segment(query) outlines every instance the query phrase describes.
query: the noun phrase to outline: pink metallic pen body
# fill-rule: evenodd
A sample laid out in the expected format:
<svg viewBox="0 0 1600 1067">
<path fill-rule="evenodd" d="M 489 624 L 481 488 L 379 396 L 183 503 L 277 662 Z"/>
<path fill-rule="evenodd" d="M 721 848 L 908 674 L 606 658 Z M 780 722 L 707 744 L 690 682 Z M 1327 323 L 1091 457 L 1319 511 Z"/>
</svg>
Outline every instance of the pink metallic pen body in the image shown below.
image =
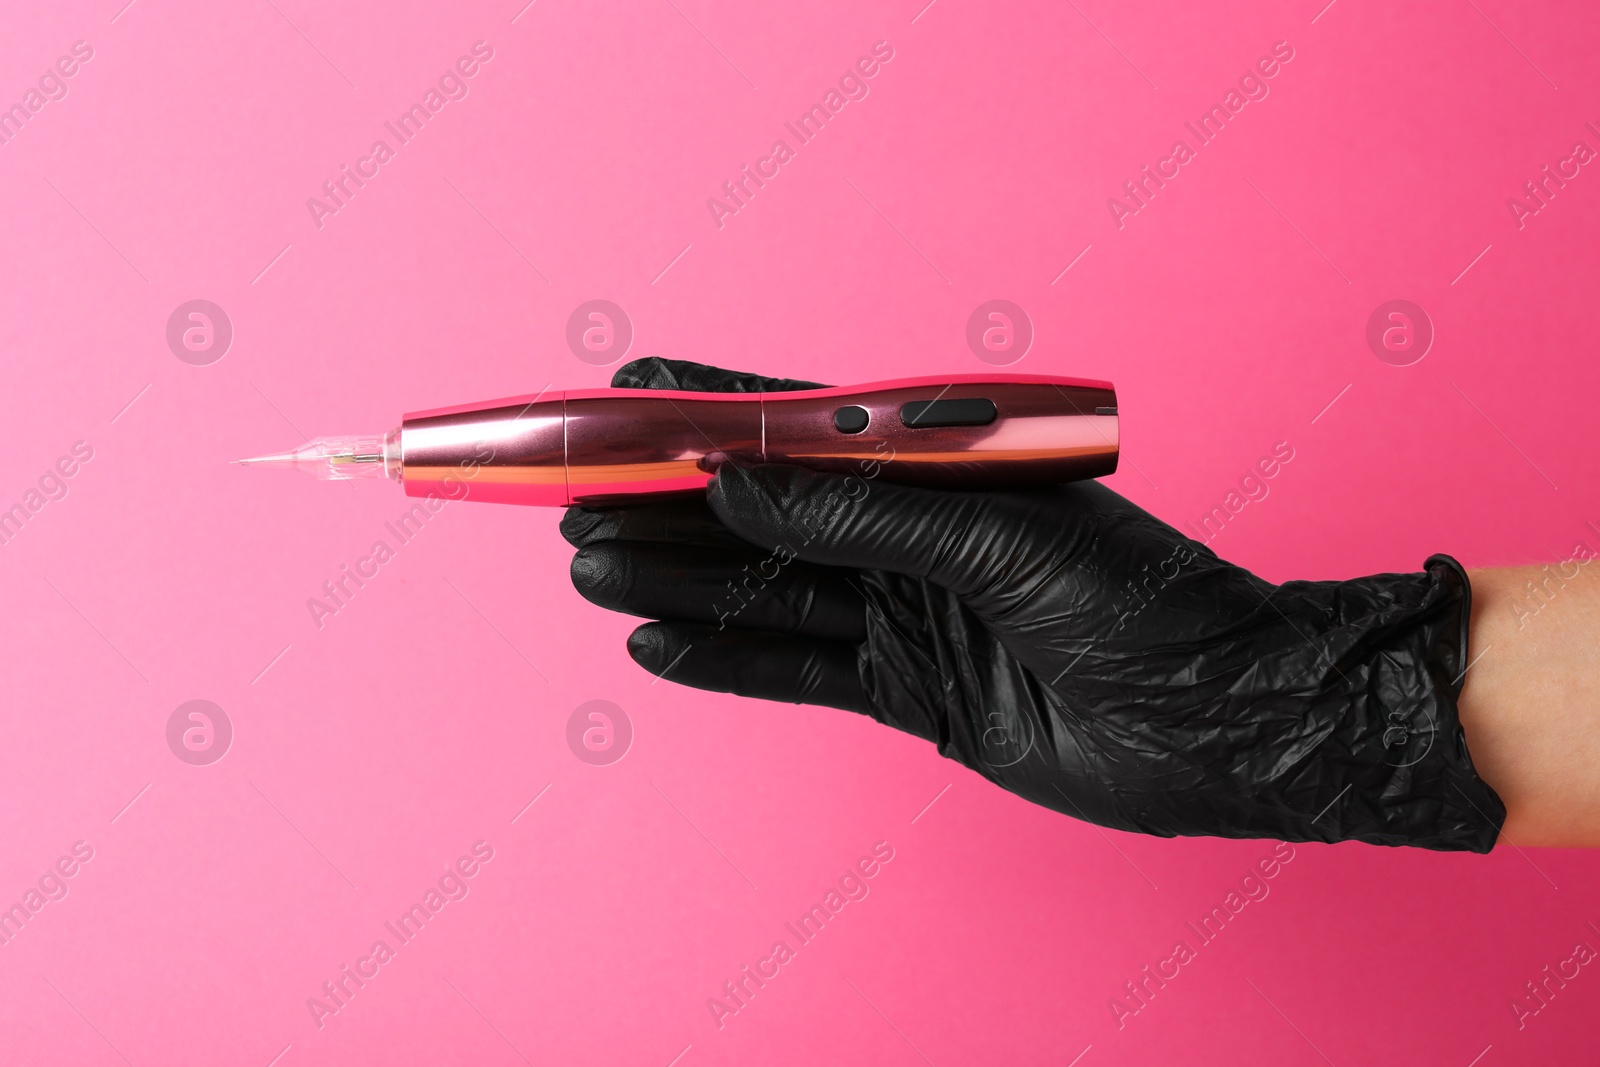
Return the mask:
<svg viewBox="0 0 1600 1067">
<path fill-rule="evenodd" d="M 1013 488 L 1102 476 L 1116 469 L 1119 436 L 1115 393 L 1109 382 L 1028 375 L 909 378 L 846 388 L 739 394 L 614 389 L 574 390 L 412 413 L 384 443 L 384 472 L 402 482 L 408 495 L 548 506 L 613 504 L 704 488 L 723 459 L 792 464 L 912 485 L 973 489 Z"/>
</svg>

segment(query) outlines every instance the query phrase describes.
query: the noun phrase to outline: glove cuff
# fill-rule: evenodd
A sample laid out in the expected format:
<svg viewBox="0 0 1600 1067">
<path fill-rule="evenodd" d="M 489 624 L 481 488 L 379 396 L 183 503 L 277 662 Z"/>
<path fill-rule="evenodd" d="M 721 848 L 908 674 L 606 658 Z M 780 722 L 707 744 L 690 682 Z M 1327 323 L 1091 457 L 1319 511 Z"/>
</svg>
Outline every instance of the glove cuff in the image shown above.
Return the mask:
<svg viewBox="0 0 1600 1067">
<path fill-rule="evenodd" d="M 1357 688 L 1350 710 L 1365 765 L 1351 771 L 1348 792 L 1309 827 L 1311 840 L 1354 839 L 1376 844 L 1486 853 L 1492 849 L 1507 815 L 1503 802 L 1474 769 L 1457 709 L 1469 660 L 1471 590 L 1468 575 L 1456 559 L 1438 553 L 1425 562 L 1423 597 L 1400 618 L 1385 619 L 1372 635 L 1376 640 L 1352 679 Z"/>
</svg>

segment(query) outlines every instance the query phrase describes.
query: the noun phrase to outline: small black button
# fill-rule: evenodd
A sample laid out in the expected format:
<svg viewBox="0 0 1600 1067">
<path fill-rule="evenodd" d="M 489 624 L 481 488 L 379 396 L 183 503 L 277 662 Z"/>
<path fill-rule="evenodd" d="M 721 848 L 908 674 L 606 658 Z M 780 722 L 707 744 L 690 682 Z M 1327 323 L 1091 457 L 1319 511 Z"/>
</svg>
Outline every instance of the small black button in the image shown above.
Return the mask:
<svg viewBox="0 0 1600 1067">
<path fill-rule="evenodd" d="M 903 425 L 912 428 L 925 428 L 955 426 L 979 426 L 991 424 L 998 416 L 994 402 L 986 398 L 961 398 L 911 402 L 902 406 L 900 414 Z"/>
<path fill-rule="evenodd" d="M 834 425 L 839 432 L 847 434 L 857 434 L 865 430 L 870 421 L 870 414 L 864 407 L 851 405 L 836 410 L 833 417 Z"/>
</svg>

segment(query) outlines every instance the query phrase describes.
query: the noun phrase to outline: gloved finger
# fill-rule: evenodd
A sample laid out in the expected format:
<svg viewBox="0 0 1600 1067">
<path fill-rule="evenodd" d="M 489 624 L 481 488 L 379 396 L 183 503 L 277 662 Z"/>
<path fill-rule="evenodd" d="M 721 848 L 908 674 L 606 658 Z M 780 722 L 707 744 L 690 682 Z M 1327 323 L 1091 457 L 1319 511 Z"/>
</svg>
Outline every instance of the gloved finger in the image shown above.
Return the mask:
<svg viewBox="0 0 1600 1067">
<path fill-rule="evenodd" d="M 1059 512 L 1043 523 L 1034 518 L 1045 498 L 1030 494 L 966 493 L 907 487 L 780 464 L 752 465 L 726 461 L 709 487 L 708 502 L 717 517 L 742 538 L 771 549 L 791 551 L 803 561 L 858 570 L 882 570 L 926 579 L 956 593 L 982 617 L 1002 615 L 1010 603 L 1031 594 L 1060 569 L 1077 539 L 1092 536 L 1083 526 L 1062 522 Z"/>
<path fill-rule="evenodd" d="M 788 637 L 680 623 L 656 622 L 639 627 L 628 638 L 628 650 L 635 662 L 660 678 L 705 690 L 791 703 L 818 704 L 867 714 L 868 703 L 857 665 L 857 648 L 849 643 L 802 637 Z"/>
<path fill-rule="evenodd" d="M 603 542 L 579 549 L 571 564 L 572 583 L 585 598 L 603 608 L 649 618 L 794 634 L 858 643 L 866 637 L 866 602 L 846 574 L 749 549 L 743 552 L 696 546 Z"/>
<path fill-rule="evenodd" d="M 663 497 L 636 504 L 607 507 L 569 507 L 561 519 L 560 528 L 563 537 L 576 548 L 604 541 L 628 541 L 685 544 L 747 549 L 753 546 L 728 529 L 711 511 L 701 491 L 690 495 Z"/>
<path fill-rule="evenodd" d="M 823 385 L 806 381 L 768 377 L 751 373 L 734 371 L 687 361 L 666 359 L 659 357 L 648 357 L 626 363 L 613 374 L 612 384 L 613 388 L 630 388 L 737 393 L 794 391 L 827 388 Z"/>
</svg>

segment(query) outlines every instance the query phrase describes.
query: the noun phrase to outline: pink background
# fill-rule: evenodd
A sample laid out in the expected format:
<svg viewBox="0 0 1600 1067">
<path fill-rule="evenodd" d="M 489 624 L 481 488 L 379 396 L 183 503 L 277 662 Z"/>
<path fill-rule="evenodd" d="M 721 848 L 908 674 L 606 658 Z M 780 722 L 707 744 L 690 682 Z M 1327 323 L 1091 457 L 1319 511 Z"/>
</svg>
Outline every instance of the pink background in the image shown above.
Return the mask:
<svg viewBox="0 0 1600 1067">
<path fill-rule="evenodd" d="M 1589 166 L 1520 230 L 1506 200 L 1600 125 L 1592 4 L 1293 2 L 979 5 L 965 0 L 754 5 L 717 0 L 422 4 L 10 2 L 0 40 L 0 103 L 19 99 L 79 39 L 95 54 L 0 152 L 1 339 L 0 508 L 18 502 L 79 439 L 94 455 L 0 552 L 5 743 L 0 748 L 0 904 L 18 899 L 80 839 L 95 855 L 0 951 L 0 1061 L 23 1064 L 617 1063 L 676 1064 L 1546 1064 L 1591 1058 L 1600 976 L 1588 967 L 1519 1032 L 1509 1002 L 1581 940 L 1600 948 L 1600 855 L 1500 848 L 1488 857 L 1301 845 L 1270 887 L 1120 1030 L 1107 1004 L 1236 884 L 1271 843 L 1141 839 L 1081 824 L 1010 798 L 919 742 L 839 711 L 771 705 L 655 684 L 623 651 L 630 624 L 574 594 L 554 511 L 451 504 L 319 631 L 305 605 L 405 509 L 391 486 L 326 484 L 227 464 L 319 433 L 383 431 L 404 411 L 609 379 L 565 346 L 566 319 L 583 300 L 616 300 L 635 324 L 633 350 L 835 382 L 985 370 L 964 342 L 967 315 L 991 297 L 1021 304 L 1038 336 L 1015 370 L 1111 378 L 1122 394 L 1125 464 L 1110 484 L 1174 524 L 1199 519 L 1281 440 L 1296 456 L 1212 545 L 1272 580 L 1414 569 L 1434 550 L 1475 565 L 1560 559 L 1596 535 L 1594 279 L 1600 181 Z M 878 840 L 895 849 L 871 887 L 719 1030 L 706 1004 Z M 1281 39 L 1295 55 L 1220 136 L 1119 230 L 1105 203 Z M 469 887 L 319 1030 L 306 1004 L 477 840 L 495 850 Z M 305 205 L 479 39 L 494 59 L 322 229 Z M 895 57 L 720 230 L 705 203 L 881 39 Z M 1363 337 L 1372 309 L 1397 297 L 1423 306 L 1438 337 L 1414 366 L 1380 362 Z M 623 707 L 636 735 L 620 763 L 590 767 L 567 748 L 567 716 L 591 698 Z M 195 297 L 224 307 L 236 336 L 221 361 L 194 367 L 167 349 L 167 317 Z M 191 698 L 219 704 L 236 730 L 225 759 L 192 767 L 167 748 L 167 718 Z"/>
</svg>

